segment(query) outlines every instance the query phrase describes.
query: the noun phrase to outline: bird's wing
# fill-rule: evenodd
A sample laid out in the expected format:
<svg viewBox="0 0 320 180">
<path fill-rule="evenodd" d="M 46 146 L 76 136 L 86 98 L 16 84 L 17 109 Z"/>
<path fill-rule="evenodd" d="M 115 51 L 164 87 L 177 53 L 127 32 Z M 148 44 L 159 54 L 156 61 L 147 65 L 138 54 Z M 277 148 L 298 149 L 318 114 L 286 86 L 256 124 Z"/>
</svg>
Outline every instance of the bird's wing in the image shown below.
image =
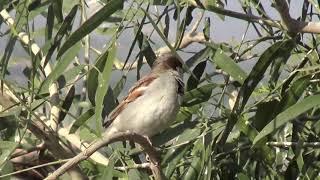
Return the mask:
<svg viewBox="0 0 320 180">
<path fill-rule="evenodd" d="M 155 80 L 158 76 L 158 75 L 153 74 L 149 74 L 149 75 L 144 77 L 137 82 L 129 91 L 128 96 L 125 97 L 122 101 L 110 114 L 106 119 L 103 124 L 104 127 L 108 127 L 119 114 L 124 110 L 127 105 L 135 100 L 139 97 L 143 95 L 143 94 L 147 88 L 148 85 Z"/>
</svg>

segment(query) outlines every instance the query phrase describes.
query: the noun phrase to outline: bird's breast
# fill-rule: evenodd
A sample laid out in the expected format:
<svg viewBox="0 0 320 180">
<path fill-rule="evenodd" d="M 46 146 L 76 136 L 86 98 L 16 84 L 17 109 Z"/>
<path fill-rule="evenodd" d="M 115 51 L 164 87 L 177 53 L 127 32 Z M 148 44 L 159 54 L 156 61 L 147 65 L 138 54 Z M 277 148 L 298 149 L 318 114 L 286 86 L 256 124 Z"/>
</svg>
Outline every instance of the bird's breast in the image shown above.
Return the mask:
<svg viewBox="0 0 320 180">
<path fill-rule="evenodd" d="M 179 109 L 179 97 L 177 91 L 176 79 L 172 76 L 159 76 L 159 78 L 155 80 L 150 84 L 148 88 L 144 93 L 144 94 L 128 105 L 124 111 L 116 118 L 114 122 L 117 127 L 120 131 L 125 130 L 123 131 L 130 130 L 143 135 L 151 136 L 156 134 L 168 127 L 175 118 L 177 113 Z"/>
</svg>

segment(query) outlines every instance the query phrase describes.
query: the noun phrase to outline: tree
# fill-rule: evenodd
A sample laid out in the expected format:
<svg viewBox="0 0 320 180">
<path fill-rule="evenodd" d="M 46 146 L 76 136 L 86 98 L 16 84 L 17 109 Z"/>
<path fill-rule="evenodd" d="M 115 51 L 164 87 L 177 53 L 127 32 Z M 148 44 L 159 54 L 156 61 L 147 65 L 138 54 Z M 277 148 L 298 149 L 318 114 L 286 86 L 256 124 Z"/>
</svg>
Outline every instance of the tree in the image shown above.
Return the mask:
<svg viewBox="0 0 320 180">
<path fill-rule="evenodd" d="M 208 0 L 200 1 L 166 1 L 162 0 L 144 1 L 103 0 L 99 1 L 26 0 L 4 1 L 0 2 L 1 41 L 5 46 L 1 60 L 1 113 L 0 178 L 16 176 L 42 179 L 62 174 L 61 178 L 85 179 L 89 178 L 108 179 L 115 178 L 136 179 L 160 178 L 175 179 L 251 179 L 266 178 L 271 179 L 316 178 L 319 173 L 319 106 L 320 102 L 319 87 L 319 76 L 318 35 L 320 31 L 318 2 L 305 0 L 301 8 L 301 16 L 297 19 L 292 18 L 289 12 L 289 5 L 293 5 L 293 1 L 278 0 L 270 1 L 271 5 L 256 0 L 238 1 L 242 9 L 237 11 L 226 8 L 229 1 Z M 169 51 L 173 52 L 184 58 L 186 91 L 182 106 L 175 122 L 171 127 L 152 139 L 153 147 L 141 136 L 128 132 L 101 138 L 103 120 L 117 104 L 129 83 L 127 79 L 140 78 L 144 68 L 149 68 L 157 55 Z M 246 31 L 239 43 L 216 43 L 212 34 L 215 27 L 210 20 L 214 17 L 222 20 L 226 17 L 239 19 L 254 31 L 254 39 L 249 39 Z M 20 45 L 28 58 L 22 61 L 27 65 L 23 72 L 10 72 L 16 58 L 15 53 Z M 104 46 L 96 48 L 93 40 L 99 33 L 108 38 L 103 40 Z M 278 11 L 279 20 L 272 19 L 266 8 Z M 141 145 L 152 160 L 148 163 L 140 147 L 135 145 L 132 141 Z M 88 17 L 88 10 L 92 10 L 92 2 L 100 6 Z M 128 51 L 123 52 L 121 41 L 125 36 Z M 9 74 L 25 80 L 26 84 L 18 83 Z M 155 166 L 156 156 L 160 156 L 160 163 Z M 199 51 L 189 48 L 195 44 Z M 130 39 L 126 38 L 125 33 L 131 33 Z M 65 166 L 69 164 L 74 162 L 74 166 Z"/>
</svg>

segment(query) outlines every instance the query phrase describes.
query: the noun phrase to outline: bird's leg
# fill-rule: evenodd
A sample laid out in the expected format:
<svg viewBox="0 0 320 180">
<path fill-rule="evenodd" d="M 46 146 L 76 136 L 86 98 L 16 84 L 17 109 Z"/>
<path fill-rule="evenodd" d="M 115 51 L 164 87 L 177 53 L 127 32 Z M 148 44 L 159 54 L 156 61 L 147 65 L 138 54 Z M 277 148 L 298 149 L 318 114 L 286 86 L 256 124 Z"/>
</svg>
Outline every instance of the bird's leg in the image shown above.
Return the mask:
<svg viewBox="0 0 320 180">
<path fill-rule="evenodd" d="M 151 141 L 149 137 L 144 135 L 143 136 L 148 142 L 151 146 L 153 146 Z"/>
<path fill-rule="evenodd" d="M 147 153 L 146 156 L 146 161 L 151 162 L 156 166 L 159 166 L 159 160 L 160 158 L 156 152 L 158 151 L 158 150 L 154 148 L 151 141 L 149 137 L 144 135 L 143 137 L 145 138 L 151 147 L 155 150 L 155 154 L 153 155 L 156 159 L 152 161 L 149 155 Z M 155 161 L 157 162 L 152 162 Z"/>
<path fill-rule="evenodd" d="M 149 137 L 145 135 L 142 136 L 148 141 L 146 142 L 150 143 L 148 144 L 152 146 L 152 143 Z M 148 154 L 146 154 L 146 159 L 149 163 L 150 162 L 150 158 Z"/>
</svg>

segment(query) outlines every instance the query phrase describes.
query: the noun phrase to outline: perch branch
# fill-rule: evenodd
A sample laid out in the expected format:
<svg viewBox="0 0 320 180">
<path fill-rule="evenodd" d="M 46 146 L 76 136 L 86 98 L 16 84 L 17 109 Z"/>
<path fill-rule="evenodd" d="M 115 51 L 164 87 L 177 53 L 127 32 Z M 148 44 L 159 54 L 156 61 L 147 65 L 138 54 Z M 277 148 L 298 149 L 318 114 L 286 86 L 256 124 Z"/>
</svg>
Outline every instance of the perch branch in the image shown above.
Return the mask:
<svg viewBox="0 0 320 180">
<path fill-rule="evenodd" d="M 75 134 L 69 134 L 69 130 L 66 128 L 62 127 L 58 129 L 58 133 L 59 137 L 64 137 L 75 151 L 76 150 L 84 151 L 89 145 L 88 143 L 84 142 L 81 141 L 79 136 Z M 98 152 L 94 152 L 89 158 L 96 162 L 102 164 L 106 166 L 109 162 L 109 159 L 97 151 Z M 36 113 L 39 117 L 41 119 L 45 119 L 46 117 L 40 114 L 41 113 Z"/>
<path fill-rule="evenodd" d="M 91 145 L 87 144 L 89 143 L 81 142 L 80 137 L 74 134 L 69 134 L 68 130 L 64 128 L 59 128 L 58 132 L 59 136 L 61 136 L 63 137 L 70 143 L 78 149 L 82 151 L 84 151 Z M 108 165 L 109 161 L 110 160 L 100 153 L 101 152 L 96 151 L 90 156 L 90 160 L 91 159 L 96 162 L 104 165 Z"/>
<path fill-rule="evenodd" d="M 151 161 L 151 165 L 150 167 L 155 177 L 155 179 L 162 179 L 161 171 L 159 167 L 159 162 L 157 157 L 157 153 L 156 151 L 145 137 L 142 136 L 135 133 L 129 132 L 119 132 L 113 134 L 109 136 L 104 136 L 100 139 L 95 142 L 92 143 L 88 148 L 71 159 L 66 163 L 59 168 L 46 178 L 46 180 L 49 180 L 56 179 L 61 175 L 65 173 L 68 170 L 76 165 L 83 160 L 87 159 L 95 152 L 102 147 L 103 147 L 113 142 L 119 141 L 130 140 L 135 142 L 142 146 L 144 150 L 149 156 Z"/>
</svg>

